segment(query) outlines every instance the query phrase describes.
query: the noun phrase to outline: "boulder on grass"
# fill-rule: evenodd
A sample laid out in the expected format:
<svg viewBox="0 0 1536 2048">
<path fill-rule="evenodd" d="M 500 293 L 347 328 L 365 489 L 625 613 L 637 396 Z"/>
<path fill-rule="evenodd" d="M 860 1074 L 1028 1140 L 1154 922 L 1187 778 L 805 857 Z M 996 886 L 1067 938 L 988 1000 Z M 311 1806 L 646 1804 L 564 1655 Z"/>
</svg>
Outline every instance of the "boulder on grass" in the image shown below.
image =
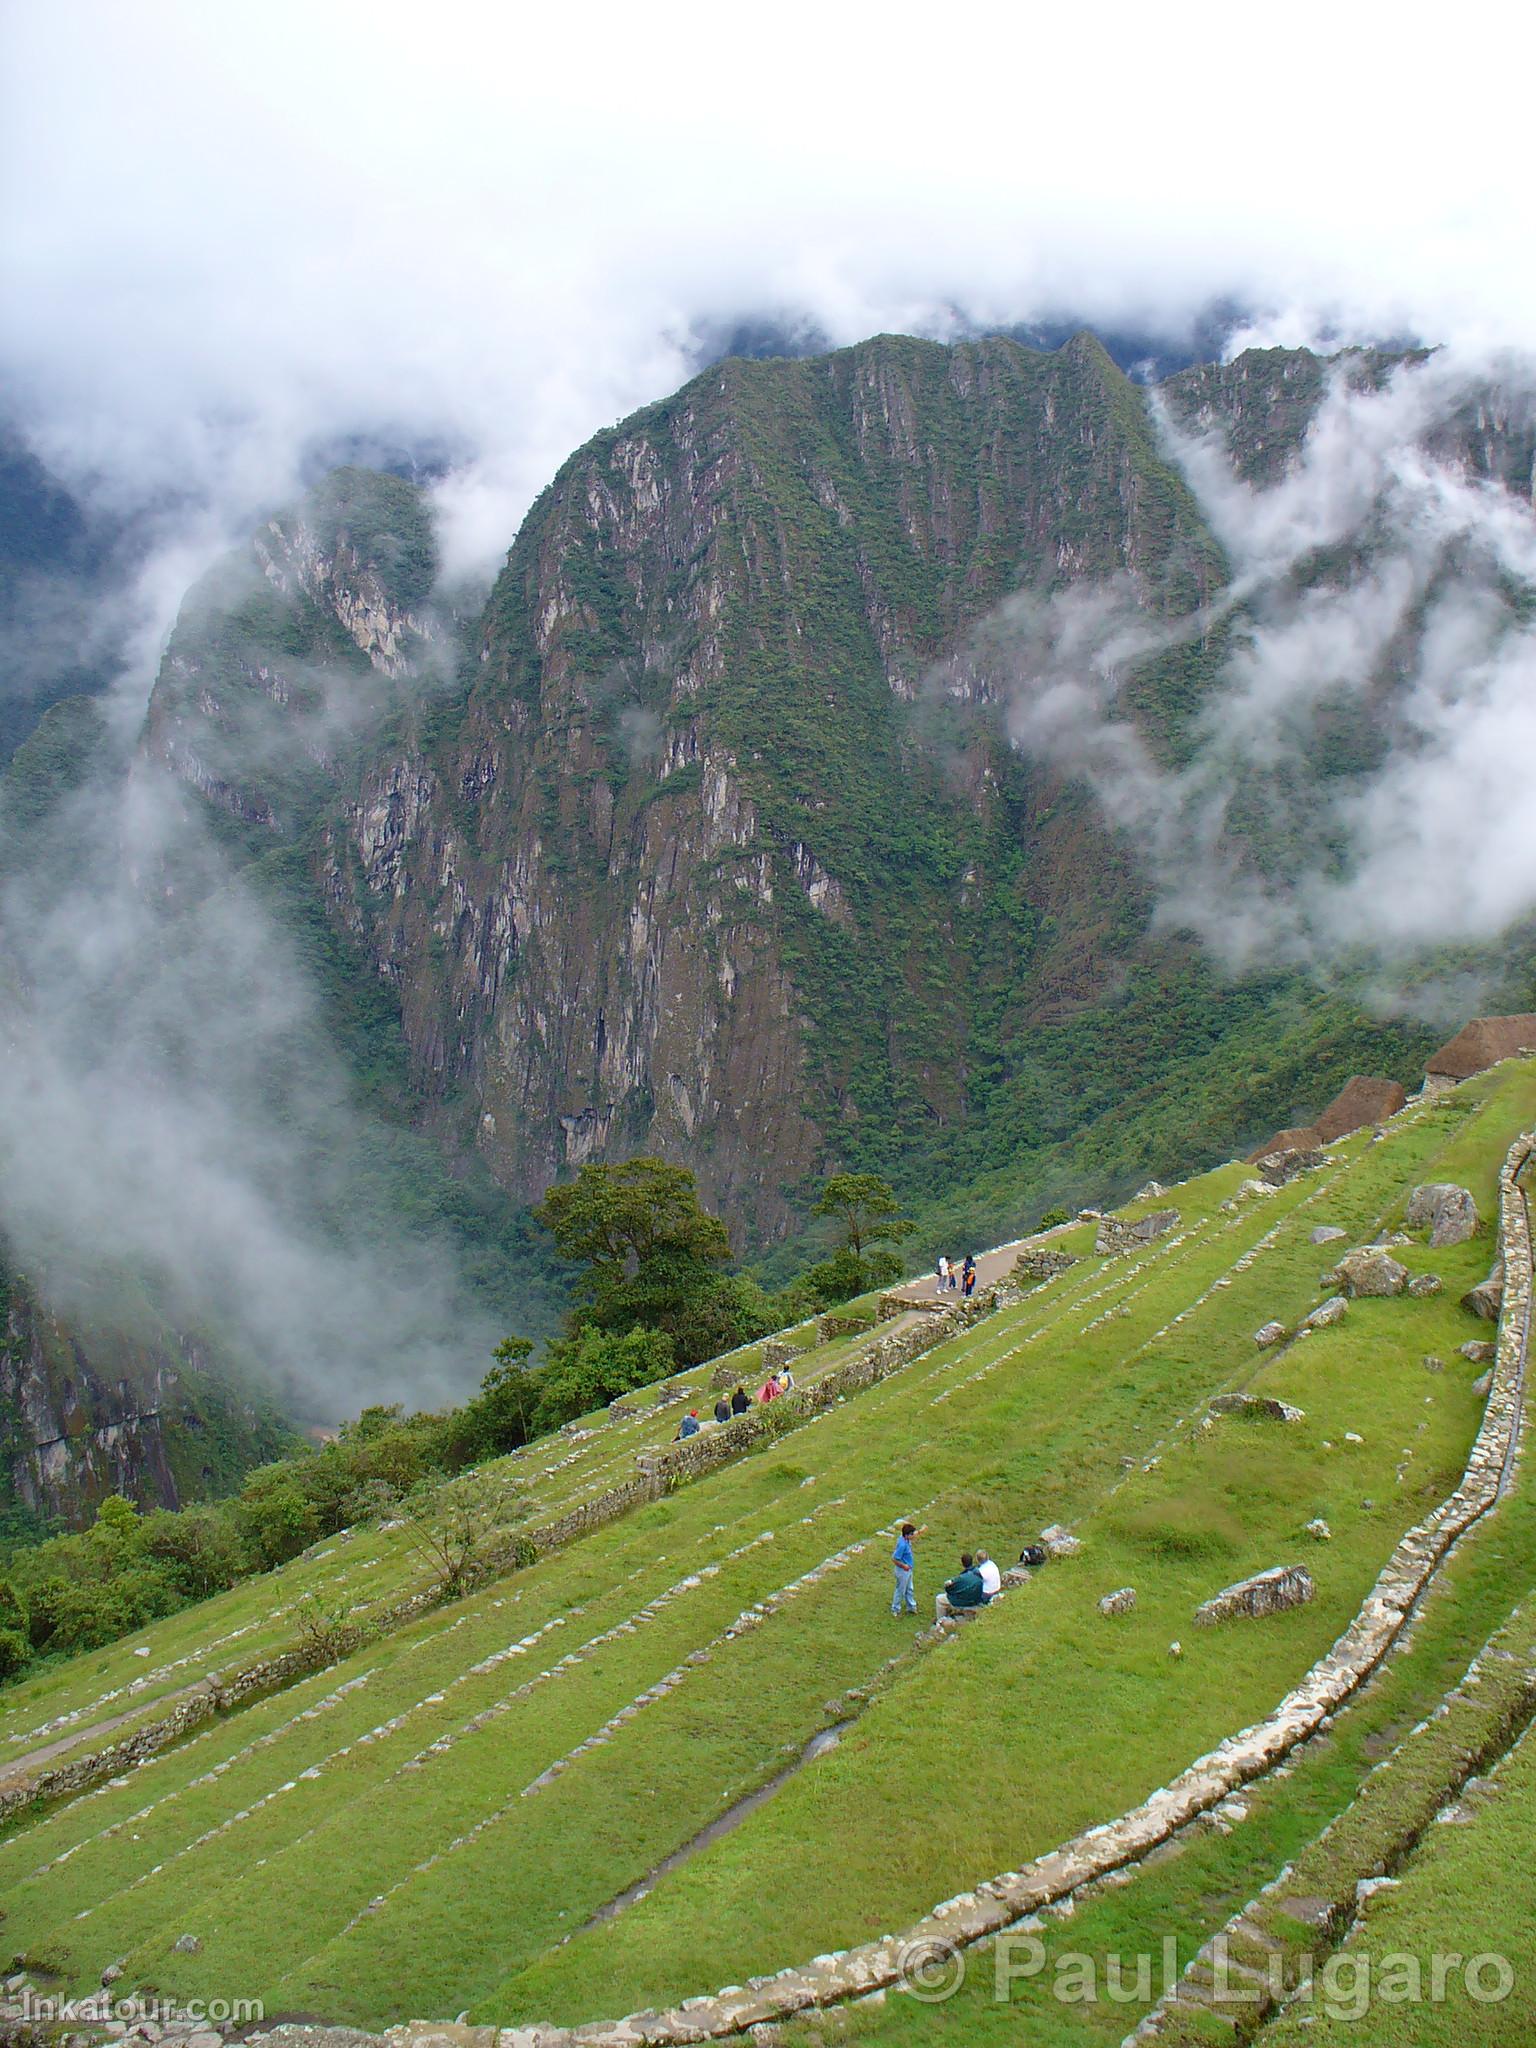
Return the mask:
<svg viewBox="0 0 1536 2048">
<path fill-rule="evenodd" d="M 1208 1405 L 1211 1413 L 1218 1415 L 1230 1415 L 1252 1420 L 1262 1420 L 1296 1423 L 1305 1419 L 1305 1411 L 1277 1399 L 1245 1393 L 1230 1393 L 1213 1397 Z"/>
<path fill-rule="evenodd" d="M 1504 1288 L 1504 1267 L 1501 1259 L 1494 1266 L 1486 1280 L 1461 1296 L 1461 1305 L 1483 1320 L 1496 1322 L 1501 1314 Z"/>
<path fill-rule="evenodd" d="M 1050 1558 L 1070 1556 L 1081 1550 L 1081 1540 L 1062 1525 L 1051 1525 L 1040 1532 L 1040 1543 Z"/>
<path fill-rule="evenodd" d="M 1485 1340 L 1471 1340 L 1458 1347 L 1459 1354 L 1468 1361 L 1476 1364 L 1489 1365 L 1493 1363 L 1496 1356 L 1496 1345 Z"/>
<path fill-rule="evenodd" d="M 1132 1612 L 1136 1605 L 1136 1591 L 1134 1587 L 1125 1587 L 1115 1590 L 1101 1597 L 1098 1603 L 1100 1614 L 1107 1616 L 1117 1616 Z"/>
<path fill-rule="evenodd" d="M 1329 1225 L 1320 1225 L 1311 1230 L 1311 1242 L 1316 1246 L 1344 1239 L 1347 1234 L 1341 1227 Z"/>
<path fill-rule="evenodd" d="M 1475 1397 L 1481 1399 L 1486 1399 L 1492 1388 L 1493 1376 L 1492 1371 L 1486 1371 L 1473 1382 L 1472 1391 Z"/>
<path fill-rule="evenodd" d="M 1233 1618 L 1256 1618 L 1308 1603 L 1315 1595 L 1315 1585 L 1305 1566 L 1274 1567 L 1227 1587 L 1197 1609 L 1194 1619 L 1198 1626 L 1210 1626 Z"/>
<path fill-rule="evenodd" d="M 1433 1183 L 1416 1186 L 1410 1193 L 1404 1219 L 1410 1230 L 1429 1228 L 1431 1248 L 1443 1248 L 1464 1242 L 1475 1233 L 1479 1220 L 1475 1201 L 1469 1190 L 1457 1184 Z"/>
<path fill-rule="evenodd" d="M 1334 1295 L 1322 1303 L 1305 1318 L 1305 1327 L 1316 1330 L 1340 1323 L 1348 1313 L 1349 1303 L 1343 1295 Z"/>
<path fill-rule="evenodd" d="M 1261 1349 L 1267 1349 L 1282 1341 L 1287 1335 L 1286 1325 L 1278 1321 L 1271 1320 L 1263 1325 L 1254 1335 L 1255 1345 Z"/>
<path fill-rule="evenodd" d="M 1350 1298 L 1397 1296 L 1405 1292 L 1410 1278 L 1408 1270 L 1385 1251 L 1367 1246 L 1351 1252 L 1337 1265 L 1328 1281 Z"/>
<path fill-rule="evenodd" d="M 1443 1291 L 1443 1281 L 1439 1275 L 1431 1273 L 1414 1276 L 1410 1282 L 1407 1290 L 1410 1296 L 1416 1299 L 1432 1298 Z"/>
</svg>

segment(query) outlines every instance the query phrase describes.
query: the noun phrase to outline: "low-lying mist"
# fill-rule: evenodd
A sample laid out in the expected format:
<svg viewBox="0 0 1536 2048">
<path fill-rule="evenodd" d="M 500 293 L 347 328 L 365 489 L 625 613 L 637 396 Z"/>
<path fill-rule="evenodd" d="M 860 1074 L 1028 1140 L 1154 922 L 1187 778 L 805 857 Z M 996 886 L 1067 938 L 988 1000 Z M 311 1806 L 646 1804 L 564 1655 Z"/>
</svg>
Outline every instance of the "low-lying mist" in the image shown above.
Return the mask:
<svg viewBox="0 0 1536 2048">
<path fill-rule="evenodd" d="M 1135 844 L 1155 887 L 1161 924 L 1195 931 L 1229 971 L 1289 964 L 1328 978 L 1345 962 L 1368 971 L 1381 1001 L 1415 1003 L 1414 968 L 1432 948 L 1492 943 L 1536 907 L 1536 809 L 1530 798 L 1530 764 L 1536 757 L 1536 536 L 1529 454 L 1536 411 L 1536 365 L 1527 359 L 1470 362 L 1445 353 L 1401 366 L 1375 390 L 1338 367 L 1297 457 L 1279 480 L 1263 488 L 1240 480 L 1219 437 L 1180 432 L 1165 413 L 1161 432 L 1230 561 L 1230 582 L 1203 612 L 1168 618 L 1133 577 L 1010 600 L 985 623 L 972 654 L 982 690 L 1003 703 L 1010 735 L 1020 751 L 1090 785 L 1105 814 Z M 1156 744 L 1129 704 L 1149 666 L 1181 651 L 1207 663 L 1201 706 L 1171 746 Z M 1502 460 L 1508 476 L 1479 473 Z"/>
</svg>

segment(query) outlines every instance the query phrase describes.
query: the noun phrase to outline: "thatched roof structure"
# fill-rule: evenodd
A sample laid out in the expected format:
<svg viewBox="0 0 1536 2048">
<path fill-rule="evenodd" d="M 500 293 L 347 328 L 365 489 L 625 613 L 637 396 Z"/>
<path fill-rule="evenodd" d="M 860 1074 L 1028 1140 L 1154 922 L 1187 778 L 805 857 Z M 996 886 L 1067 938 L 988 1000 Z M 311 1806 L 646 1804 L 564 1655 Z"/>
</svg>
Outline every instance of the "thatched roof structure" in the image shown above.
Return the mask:
<svg viewBox="0 0 1536 2048">
<path fill-rule="evenodd" d="M 1536 1012 L 1474 1019 L 1429 1058 L 1426 1069 L 1428 1076 L 1464 1080 L 1504 1059 L 1522 1054 L 1536 1053 Z"/>
<path fill-rule="evenodd" d="M 1324 1143 L 1330 1143 L 1354 1131 L 1380 1124 L 1405 1107 L 1408 1099 L 1406 1092 L 1398 1083 L 1389 1079 L 1355 1075 L 1316 1119 L 1315 1127 Z"/>
</svg>

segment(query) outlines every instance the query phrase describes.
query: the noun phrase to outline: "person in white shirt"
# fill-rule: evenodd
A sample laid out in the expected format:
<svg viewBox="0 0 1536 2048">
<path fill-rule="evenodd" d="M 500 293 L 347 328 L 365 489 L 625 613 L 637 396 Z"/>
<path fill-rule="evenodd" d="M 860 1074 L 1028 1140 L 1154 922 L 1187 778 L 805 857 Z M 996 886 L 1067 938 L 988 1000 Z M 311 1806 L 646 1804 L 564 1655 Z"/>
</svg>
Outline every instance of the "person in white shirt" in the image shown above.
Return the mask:
<svg viewBox="0 0 1536 2048">
<path fill-rule="evenodd" d="M 988 1554 L 983 1551 L 976 1554 L 975 1562 L 976 1568 L 981 1575 L 985 1597 L 990 1601 L 1001 1589 L 1001 1575 L 999 1567 L 991 1560 Z"/>
</svg>

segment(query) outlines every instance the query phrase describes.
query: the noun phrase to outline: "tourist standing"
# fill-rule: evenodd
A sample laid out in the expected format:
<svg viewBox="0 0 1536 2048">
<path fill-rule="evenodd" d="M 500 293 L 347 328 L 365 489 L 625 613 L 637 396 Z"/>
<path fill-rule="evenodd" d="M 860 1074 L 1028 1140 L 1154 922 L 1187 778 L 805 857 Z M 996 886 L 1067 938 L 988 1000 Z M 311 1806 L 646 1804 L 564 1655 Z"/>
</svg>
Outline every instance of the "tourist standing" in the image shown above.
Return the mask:
<svg viewBox="0 0 1536 2048">
<path fill-rule="evenodd" d="M 898 1619 L 904 1610 L 914 1614 L 918 1611 L 913 1586 L 915 1566 L 914 1541 L 921 1533 L 911 1522 L 905 1522 L 902 1527 L 891 1557 L 895 1578 L 891 1612 Z"/>
</svg>

